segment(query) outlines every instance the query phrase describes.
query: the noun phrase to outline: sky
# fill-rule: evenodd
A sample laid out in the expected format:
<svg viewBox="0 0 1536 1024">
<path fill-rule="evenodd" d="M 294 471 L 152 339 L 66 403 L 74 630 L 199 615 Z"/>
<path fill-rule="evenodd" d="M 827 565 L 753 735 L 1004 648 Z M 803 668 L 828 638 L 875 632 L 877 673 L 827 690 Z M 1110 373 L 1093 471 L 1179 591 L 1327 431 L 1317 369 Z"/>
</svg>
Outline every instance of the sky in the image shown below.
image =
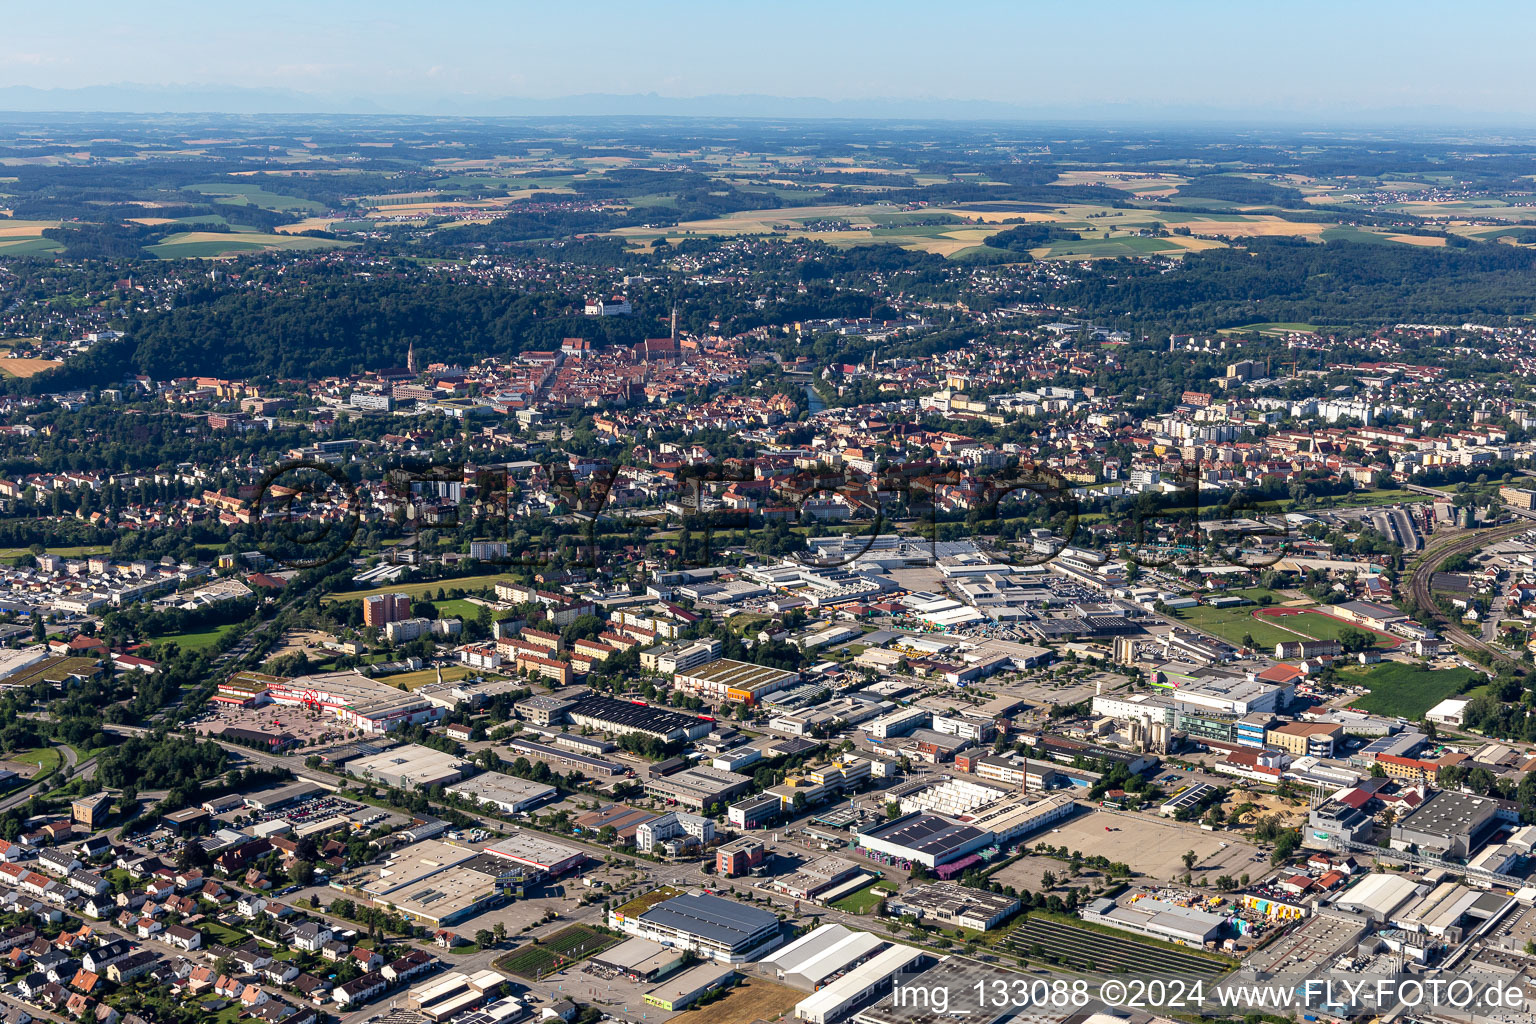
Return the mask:
<svg viewBox="0 0 1536 1024">
<path fill-rule="evenodd" d="M 824 100 L 778 107 L 853 114 L 863 111 L 1058 116 L 1255 118 L 1265 120 L 1536 121 L 1536 79 L 1525 66 L 1536 35 L 1536 6 L 1502 2 L 1428 3 L 1295 0 L 1282 4 L 1198 0 L 1059 2 L 784 0 L 765 5 L 696 0 L 424 3 L 393 0 L 265 0 L 253 4 L 0 0 L 0 109 L 219 109 L 247 105 L 314 110 L 476 114 L 595 111 L 602 103 L 570 104 L 569 96 L 645 96 L 653 106 L 719 113 L 768 113 L 776 107 L 762 97 Z"/>
</svg>

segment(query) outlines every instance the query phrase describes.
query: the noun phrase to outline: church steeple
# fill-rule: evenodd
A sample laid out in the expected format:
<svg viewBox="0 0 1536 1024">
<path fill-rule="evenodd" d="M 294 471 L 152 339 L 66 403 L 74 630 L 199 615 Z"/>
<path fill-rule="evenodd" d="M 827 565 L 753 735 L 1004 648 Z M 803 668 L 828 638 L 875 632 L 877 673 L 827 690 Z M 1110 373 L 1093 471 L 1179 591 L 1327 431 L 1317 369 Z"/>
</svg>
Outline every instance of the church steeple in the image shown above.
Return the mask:
<svg viewBox="0 0 1536 1024">
<path fill-rule="evenodd" d="M 408 344 L 407 368 L 410 373 L 414 375 L 418 372 L 416 360 L 414 352 L 414 341 Z"/>
</svg>

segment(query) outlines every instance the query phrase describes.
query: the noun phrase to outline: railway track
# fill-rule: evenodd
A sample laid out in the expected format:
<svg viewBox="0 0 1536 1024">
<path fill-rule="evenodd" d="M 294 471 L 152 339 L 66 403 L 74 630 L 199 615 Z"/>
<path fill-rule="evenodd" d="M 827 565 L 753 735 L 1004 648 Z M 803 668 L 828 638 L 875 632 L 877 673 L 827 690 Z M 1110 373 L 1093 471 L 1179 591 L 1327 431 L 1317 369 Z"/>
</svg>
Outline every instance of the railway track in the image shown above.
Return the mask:
<svg viewBox="0 0 1536 1024">
<path fill-rule="evenodd" d="M 1445 617 L 1433 600 L 1431 585 L 1432 576 L 1444 562 L 1456 555 L 1465 554 L 1532 529 L 1531 522 L 1523 521 L 1503 526 L 1475 531 L 1442 546 L 1428 549 L 1412 569 L 1409 579 L 1409 591 L 1416 606 L 1422 609 L 1436 621 L 1442 635 L 1458 646 L 1487 653 L 1498 662 L 1517 668 L 1521 667 L 1521 662 L 1509 653 L 1493 646 L 1463 630 Z"/>
</svg>

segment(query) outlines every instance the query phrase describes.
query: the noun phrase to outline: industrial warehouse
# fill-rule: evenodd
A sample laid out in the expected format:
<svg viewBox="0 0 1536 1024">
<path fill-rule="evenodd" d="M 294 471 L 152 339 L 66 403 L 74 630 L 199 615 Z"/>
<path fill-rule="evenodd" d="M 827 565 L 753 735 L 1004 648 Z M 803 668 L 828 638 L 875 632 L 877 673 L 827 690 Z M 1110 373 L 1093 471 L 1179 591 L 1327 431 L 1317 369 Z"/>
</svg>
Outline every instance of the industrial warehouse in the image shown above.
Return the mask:
<svg viewBox="0 0 1536 1024">
<path fill-rule="evenodd" d="M 789 986 L 812 993 L 795 1006 L 795 1016 L 812 1024 L 833 1024 L 888 993 L 897 976 L 913 974 L 934 963 L 935 955 L 837 924 L 820 926 L 797 939 L 761 965 Z"/>
<path fill-rule="evenodd" d="M 516 832 L 486 849 L 486 853 L 516 863 L 551 878 L 559 877 L 579 867 L 588 857 L 585 851 L 548 840 L 535 833 L 525 832 Z"/>
<path fill-rule="evenodd" d="M 986 932 L 1004 922 L 1020 908 L 1020 900 L 1014 897 L 948 882 L 937 882 L 912 889 L 888 901 L 888 914 L 898 917 L 911 916 L 920 922 L 929 921 Z"/>
<path fill-rule="evenodd" d="M 646 779 L 644 784 L 646 795 L 676 802 L 685 807 L 702 810 L 714 805 L 723 806 L 751 790 L 753 781 L 748 776 L 707 765 L 699 765 L 664 775 L 654 775 Z"/>
<path fill-rule="evenodd" d="M 426 699 L 351 670 L 310 675 L 285 680 L 274 677 L 260 677 L 266 684 L 264 692 L 247 682 L 238 697 L 260 704 L 269 699 L 274 703 L 323 710 L 333 713 L 347 725 L 369 734 L 386 733 L 405 724 L 430 724 L 445 718 L 447 710 Z M 249 673 L 245 675 L 248 681 L 259 678 Z"/>
<path fill-rule="evenodd" d="M 567 716 L 572 724 L 620 735 L 634 734 L 648 736 L 667 742 L 701 738 L 714 728 L 711 722 L 674 711 L 600 696 L 587 696 L 567 710 Z"/>
<path fill-rule="evenodd" d="M 1200 947 L 1216 940 L 1225 928 L 1225 919 L 1219 915 L 1157 899 L 1142 892 L 1120 901 L 1104 898 L 1096 899 L 1079 913 L 1083 920 L 1135 932 L 1171 942 Z"/>
<path fill-rule="evenodd" d="M 969 1024 L 993 1024 L 1018 1012 L 1019 1008 L 1005 1000 L 983 999 L 980 983 L 997 978 L 997 969 L 963 957 L 951 956 L 913 978 L 900 978 L 903 986 L 918 985 L 929 991 L 947 992 L 947 1004 L 942 1014 L 932 1002 L 907 999 L 898 1002 L 889 995 L 882 995 L 877 1001 L 854 1014 L 854 1024 L 937 1024 L 952 1019 L 964 1020 Z M 829 1019 L 815 1020 L 811 1024 L 834 1024 Z"/>
<path fill-rule="evenodd" d="M 509 815 L 536 807 L 558 796 L 559 792 L 555 787 L 533 782 L 497 772 L 484 772 L 472 778 L 447 787 L 445 792 L 474 800 L 483 805 L 489 805 Z"/>
<path fill-rule="evenodd" d="M 800 680 L 800 673 L 728 659 L 719 659 L 693 669 L 679 671 L 674 675 L 673 682 L 676 688 L 706 699 L 736 703 L 755 703 L 763 697 L 789 687 Z"/>
<path fill-rule="evenodd" d="M 707 959 L 734 964 L 757 959 L 777 945 L 780 939 L 780 923 L 776 914 L 722 897 L 700 892 L 686 892 L 674 895 L 676 891 L 664 888 L 609 911 L 609 925 L 628 934 L 686 950 Z"/>
<path fill-rule="evenodd" d="M 860 832 L 857 837 L 860 848 L 886 863 L 918 864 L 932 870 L 956 861 L 994 842 L 993 834 L 938 815 L 918 811 L 903 815 Z"/>
<path fill-rule="evenodd" d="M 377 905 L 395 910 L 408 921 L 417 922 L 435 929 L 454 924 L 501 904 L 506 898 L 505 873 L 495 859 L 481 854 L 410 885 L 396 888 L 387 896 L 374 900 Z"/>
<path fill-rule="evenodd" d="M 347 766 L 348 771 L 362 779 L 392 788 L 406 790 L 425 789 L 435 785 L 445 786 L 458 781 L 470 767 L 468 762 L 454 755 L 416 744 L 407 744 L 381 753 L 351 761 Z"/>
</svg>

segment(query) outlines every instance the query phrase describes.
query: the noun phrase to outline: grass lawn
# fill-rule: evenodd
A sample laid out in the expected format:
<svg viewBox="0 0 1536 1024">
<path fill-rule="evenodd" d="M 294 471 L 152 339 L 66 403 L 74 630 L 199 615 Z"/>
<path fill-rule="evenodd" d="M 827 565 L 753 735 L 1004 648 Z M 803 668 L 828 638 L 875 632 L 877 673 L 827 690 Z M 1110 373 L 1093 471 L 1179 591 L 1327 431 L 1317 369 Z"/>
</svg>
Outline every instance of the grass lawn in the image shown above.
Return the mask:
<svg viewBox="0 0 1536 1024">
<path fill-rule="evenodd" d="M 834 902 L 832 906 L 840 910 L 851 913 L 864 914 L 873 911 L 888 892 L 883 887 L 876 891 L 880 884 L 878 880 Z"/>
<path fill-rule="evenodd" d="M 453 946 L 445 950 L 438 947 L 434 941 L 421 941 L 419 945 L 435 953 L 446 953 L 456 956 L 464 956 L 478 953 L 482 951 L 482 947 L 472 942 L 467 944 Z"/>
<path fill-rule="evenodd" d="M 213 646 L 227 633 L 238 628 L 239 623 L 231 623 L 202 630 L 150 637 L 149 642 L 156 645 L 168 642 L 174 642 L 184 650 L 198 650 Z"/>
<path fill-rule="evenodd" d="M 440 618 L 451 618 L 472 619 L 476 618 L 481 607 L 465 599 L 450 599 L 441 601 L 432 601 Z"/>
<path fill-rule="evenodd" d="M 324 602 L 361 600 L 376 595 L 403 593 L 413 598 L 436 593 L 439 588 L 446 592 L 455 588 L 465 591 L 473 591 L 492 587 L 499 582 L 514 581 L 514 577 L 509 574 L 487 574 L 482 575 L 404 584 L 388 585 L 372 589 L 331 595 L 324 598 Z"/>
<path fill-rule="evenodd" d="M 250 938 L 248 934 L 236 930 L 216 921 L 205 921 L 199 926 L 199 930 L 203 931 L 208 938 L 220 944 L 232 947 L 238 946 Z"/>
<path fill-rule="evenodd" d="M 1383 661 L 1375 666 L 1343 669 L 1338 673 L 1347 684 L 1367 686 L 1372 692 L 1355 700 L 1353 706 L 1372 713 L 1416 720 L 1441 700 L 1458 694 L 1485 677 L 1469 669 L 1432 670 L 1422 666 Z"/>
<path fill-rule="evenodd" d="M 214 1024 L 236 1024 L 245 1013 L 245 1009 L 237 999 L 216 1013 L 207 1016 L 208 1020 Z"/>
<path fill-rule="evenodd" d="M 1258 609 L 1256 605 L 1249 604 L 1227 608 L 1212 608 L 1204 605 L 1178 611 L 1177 615 L 1180 620 L 1198 629 L 1221 638 L 1241 647 L 1244 635 L 1250 635 L 1259 647 L 1272 649 L 1277 643 L 1299 639 L 1295 634 L 1271 625 L 1262 618 L 1253 618 L 1252 613 Z"/>
<path fill-rule="evenodd" d="M 1358 507 L 1385 504 L 1412 504 L 1436 500 L 1432 496 L 1428 495 L 1388 489 L 1368 489 L 1353 491 L 1347 494 L 1328 498 L 1326 507 Z"/>
<path fill-rule="evenodd" d="M 62 753 L 53 747 L 41 747 L 11 754 L 5 759 L 20 764 L 37 765 L 39 769 L 30 781 L 36 781 L 46 778 L 58 770 L 62 762 Z"/>
<path fill-rule="evenodd" d="M 98 554 L 108 554 L 111 550 L 110 545 L 92 545 L 88 546 L 62 547 L 49 548 L 46 552 L 65 558 L 80 558 Z M 30 548 L 10 547 L 12 548 L 0 548 L 0 560 L 13 562 L 20 557 L 31 554 Z"/>
<path fill-rule="evenodd" d="M 732 631 L 739 635 L 743 635 L 760 630 L 762 626 L 772 621 L 772 616 L 764 614 L 747 612 L 734 614 L 728 618 L 727 624 Z"/>
</svg>

